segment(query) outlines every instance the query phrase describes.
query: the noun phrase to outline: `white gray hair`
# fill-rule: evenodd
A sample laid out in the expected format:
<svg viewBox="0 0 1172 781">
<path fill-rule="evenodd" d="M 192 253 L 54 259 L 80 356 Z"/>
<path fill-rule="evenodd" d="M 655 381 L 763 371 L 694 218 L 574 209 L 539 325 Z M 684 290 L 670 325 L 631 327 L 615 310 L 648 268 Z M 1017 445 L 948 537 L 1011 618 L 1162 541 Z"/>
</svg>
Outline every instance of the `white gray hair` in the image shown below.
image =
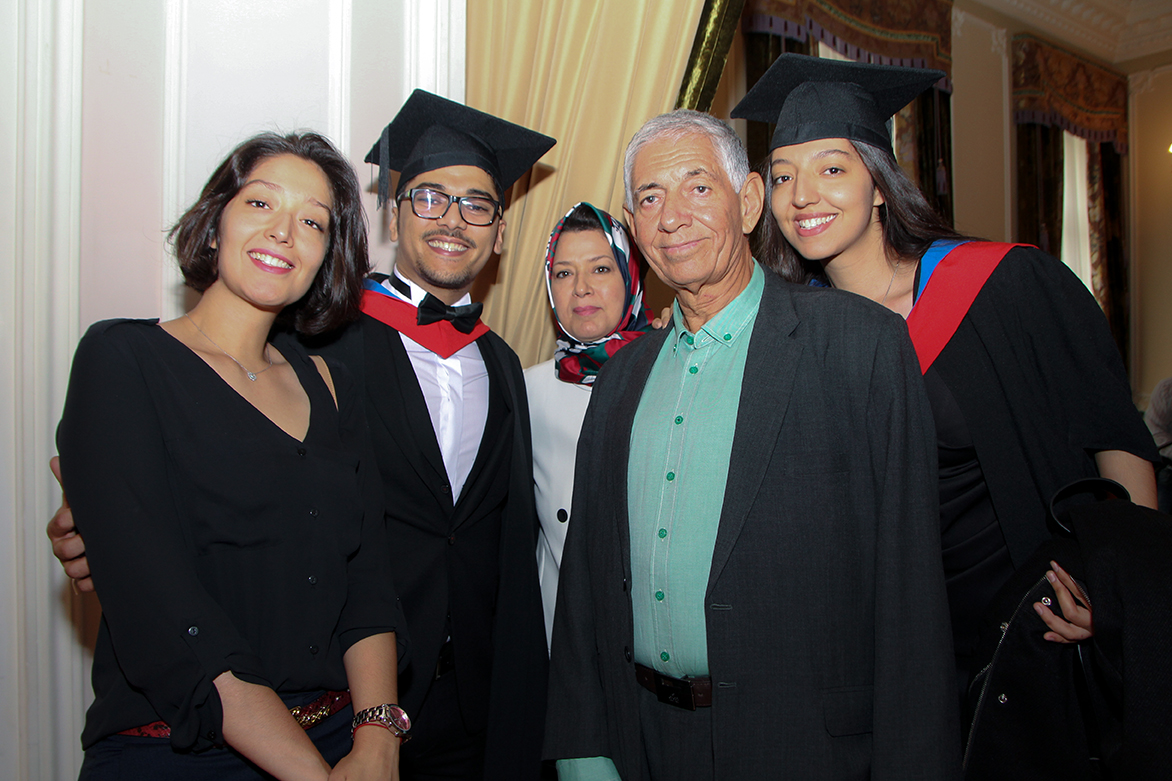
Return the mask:
<svg viewBox="0 0 1172 781">
<path fill-rule="evenodd" d="M 661 138 L 679 139 L 688 134 L 699 133 L 706 135 L 711 141 L 724 170 L 735 190 L 739 193 L 751 171 L 746 149 L 734 130 L 725 122 L 709 114 L 687 109 L 679 109 L 649 119 L 632 138 L 626 149 L 624 164 L 625 206 L 629 211 L 634 212 L 634 198 L 632 178 L 634 159 L 643 146 L 652 141 Z"/>
</svg>

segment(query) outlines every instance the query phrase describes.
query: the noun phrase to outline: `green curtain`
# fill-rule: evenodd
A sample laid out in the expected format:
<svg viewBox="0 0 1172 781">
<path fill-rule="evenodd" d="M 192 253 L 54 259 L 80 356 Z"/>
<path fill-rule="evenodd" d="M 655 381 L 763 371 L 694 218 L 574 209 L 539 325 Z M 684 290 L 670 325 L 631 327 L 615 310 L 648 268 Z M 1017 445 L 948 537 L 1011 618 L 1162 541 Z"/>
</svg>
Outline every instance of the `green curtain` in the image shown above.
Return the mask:
<svg viewBox="0 0 1172 781">
<path fill-rule="evenodd" d="M 1123 201 L 1123 161 L 1114 142 L 1097 144 L 1089 142 L 1092 152 L 1090 156 L 1092 176 L 1098 175 L 1098 182 L 1091 181 L 1091 193 L 1097 192 L 1101 202 L 1099 210 L 1099 231 L 1094 230 L 1095 216 L 1092 211 L 1092 249 L 1095 283 L 1095 294 L 1103 309 L 1125 365 L 1129 366 L 1129 342 L 1130 324 L 1128 263 L 1125 252 L 1124 235 L 1125 231 Z"/>
<path fill-rule="evenodd" d="M 698 26 L 675 107 L 706 112 L 710 109 L 739 23 L 745 0 L 705 0 Z"/>
<path fill-rule="evenodd" d="M 952 182 L 952 167 L 950 94 L 938 89 L 930 89 L 920 95 L 915 101 L 916 169 L 916 183 L 928 202 L 949 225 L 954 225 Z"/>
<path fill-rule="evenodd" d="M 795 53 L 807 55 L 811 53 L 812 41 L 808 38 L 802 41 L 779 35 L 761 32 L 744 32 L 745 61 L 745 78 L 747 87 L 755 84 L 781 53 Z M 756 165 L 767 155 L 771 139 L 776 128 L 775 124 L 747 120 L 746 147 L 751 165 Z"/>
<path fill-rule="evenodd" d="M 1031 123 L 1017 125 L 1017 192 L 1018 212 L 1017 241 L 1036 245 L 1049 254 L 1059 258 L 1061 246 L 1064 163 L 1062 130 L 1058 127 Z"/>
</svg>

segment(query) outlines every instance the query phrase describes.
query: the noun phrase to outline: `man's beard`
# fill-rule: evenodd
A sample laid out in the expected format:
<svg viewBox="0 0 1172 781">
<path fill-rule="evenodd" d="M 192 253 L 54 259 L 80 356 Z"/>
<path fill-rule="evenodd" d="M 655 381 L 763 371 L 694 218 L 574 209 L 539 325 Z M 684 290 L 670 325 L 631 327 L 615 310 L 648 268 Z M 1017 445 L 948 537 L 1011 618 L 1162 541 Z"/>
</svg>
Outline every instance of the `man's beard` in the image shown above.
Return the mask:
<svg viewBox="0 0 1172 781">
<path fill-rule="evenodd" d="M 423 281 L 432 286 L 443 289 L 452 290 L 459 290 L 470 286 L 476 277 L 475 264 L 467 265 L 453 271 L 447 275 L 442 276 L 437 273 L 437 269 L 428 266 L 422 263 L 415 263 L 416 271 Z M 456 239 L 468 246 L 468 253 L 473 253 L 477 251 L 478 247 L 477 243 L 461 231 L 456 231 L 441 229 L 435 229 L 425 233 L 422 237 L 424 243 L 436 238 L 449 238 Z"/>
</svg>

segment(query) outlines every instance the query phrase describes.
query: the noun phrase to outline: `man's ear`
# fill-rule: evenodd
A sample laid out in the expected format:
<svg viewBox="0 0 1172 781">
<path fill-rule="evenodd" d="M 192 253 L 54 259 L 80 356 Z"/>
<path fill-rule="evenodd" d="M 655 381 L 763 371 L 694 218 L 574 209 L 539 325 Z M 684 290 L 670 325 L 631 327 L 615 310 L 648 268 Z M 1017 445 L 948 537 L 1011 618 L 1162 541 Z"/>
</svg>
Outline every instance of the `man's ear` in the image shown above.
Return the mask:
<svg viewBox="0 0 1172 781">
<path fill-rule="evenodd" d="M 389 237 L 392 242 L 397 242 L 398 238 L 398 215 L 399 211 L 397 206 L 391 206 L 389 212 L 390 216 L 389 231 Z"/>
<path fill-rule="evenodd" d="M 624 204 L 623 208 L 623 212 L 628 229 L 632 239 L 635 239 L 636 235 L 636 222 L 633 214 Z"/>
<path fill-rule="evenodd" d="M 503 239 L 506 226 L 506 221 L 502 215 L 498 223 L 497 231 L 493 249 L 494 253 L 499 255 L 503 248 Z"/>
<path fill-rule="evenodd" d="M 750 234 L 757 224 L 761 217 L 764 205 L 764 184 L 758 172 L 750 172 L 739 194 L 742 216 L 742 232 L 746 235 Z"/>
</svg>

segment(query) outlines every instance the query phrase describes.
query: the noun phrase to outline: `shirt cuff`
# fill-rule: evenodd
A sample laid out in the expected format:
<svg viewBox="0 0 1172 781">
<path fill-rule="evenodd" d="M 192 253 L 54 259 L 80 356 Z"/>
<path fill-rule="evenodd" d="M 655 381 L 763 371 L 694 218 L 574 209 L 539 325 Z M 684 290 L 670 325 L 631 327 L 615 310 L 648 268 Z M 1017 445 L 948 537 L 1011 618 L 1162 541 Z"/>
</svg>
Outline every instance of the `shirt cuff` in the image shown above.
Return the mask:
<svg viewBox="0 0 1172 781">
<path fill-rule="evenodd" d="M 559 781 L 622 781 L 612 760 L 606 757 L 592 757 L 590 758 L 561 759 L 556 762 Z"/>
</svg>

